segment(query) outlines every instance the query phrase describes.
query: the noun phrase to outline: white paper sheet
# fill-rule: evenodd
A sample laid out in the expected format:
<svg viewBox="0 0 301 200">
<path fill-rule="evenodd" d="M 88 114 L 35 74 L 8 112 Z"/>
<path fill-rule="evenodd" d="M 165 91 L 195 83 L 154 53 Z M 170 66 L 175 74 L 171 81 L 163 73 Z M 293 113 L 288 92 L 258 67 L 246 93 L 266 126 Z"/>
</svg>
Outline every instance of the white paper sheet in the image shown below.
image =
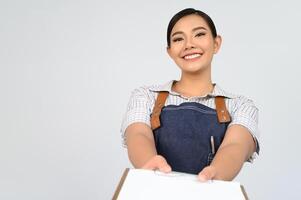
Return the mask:
<svg viewBox="0 0 301 200">
<path fill-rule="evenodd" d="M 240 183 L 236 182 L 220 181 L 215 181 L 201 182 L 197 180 L 197 176 L 195 175 L 188 174 L 176 172 L 172 172 L 167 174 L 157 171 L 146 170 L 138 169 L 130 169 L 118 197 L 118 200 L 156 200 L 160 199 L 169 200 L 192 200 L 196 199 L 201 200 L 201 199 L 212 200 L 246 200 L 241 190 Z"/>
</svg>

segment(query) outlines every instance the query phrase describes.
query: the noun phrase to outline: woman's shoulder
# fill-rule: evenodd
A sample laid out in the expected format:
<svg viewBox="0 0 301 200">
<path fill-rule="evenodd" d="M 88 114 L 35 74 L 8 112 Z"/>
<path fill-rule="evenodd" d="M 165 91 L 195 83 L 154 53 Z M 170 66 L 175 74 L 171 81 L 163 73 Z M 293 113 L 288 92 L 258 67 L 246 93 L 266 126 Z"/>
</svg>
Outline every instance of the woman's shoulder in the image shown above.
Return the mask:
<svg viewBox="0 0 301 200">
<path fill-rule="evenodd" d="M 227 90 L 226 90 L 219 85 L 217 84 L 215 84 L 215 87 L 214 92 L 215 96 L 223 96 L 228 99 L 231 99 L 237 101 L 251 100 L 251 98 L 245 95 L 240 93 L 236 93 L 231 91 L 231 92 Z"/>
<path fill-rule="evenodd" d="M 221 88 L 219 85 L 216 85 L 215 91 L 215 95 L 218 96 L 223 96 L 225 97 L 225 101 L 226 103 L 230 109 L 230 110 L 234 111 L 242 107 L 247 108 L 249 107 L 257 110 L 257 107 L 253 99 L 243 94 L 236 93 L 230 92 Z"/>
<path fill-rule="evenodd" d="M 161 84 L 143 85 L 134 89 L 132 92 L 132 94 L 143 95 L 151 96 L 155 96 L 161 91 L 168 91 L 168 93 L 171 89 L 172 81 L 171 81 Z"/>
</svg>

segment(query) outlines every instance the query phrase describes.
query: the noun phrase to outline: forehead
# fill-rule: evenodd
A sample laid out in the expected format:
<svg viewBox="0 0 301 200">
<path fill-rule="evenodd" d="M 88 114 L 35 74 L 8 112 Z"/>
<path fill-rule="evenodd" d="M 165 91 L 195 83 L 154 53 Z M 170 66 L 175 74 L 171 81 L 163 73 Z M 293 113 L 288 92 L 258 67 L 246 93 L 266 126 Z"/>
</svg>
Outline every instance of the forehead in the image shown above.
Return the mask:
<svg viewBox="0 0 301 200">
<path fill-rule="evenodd" d="M 206 28 L 208 31 L 209 29 L 209 28 L 205 20 L 200 16 L 196 14 L 192 14 L 187 16 L 186 16 L 180 19 L 174 26 L 171 33 L 173 33 L 179 31 L 191 31 L 192 29 L 196 27 L 201 27 L 199 26 Z"/>
</svg>

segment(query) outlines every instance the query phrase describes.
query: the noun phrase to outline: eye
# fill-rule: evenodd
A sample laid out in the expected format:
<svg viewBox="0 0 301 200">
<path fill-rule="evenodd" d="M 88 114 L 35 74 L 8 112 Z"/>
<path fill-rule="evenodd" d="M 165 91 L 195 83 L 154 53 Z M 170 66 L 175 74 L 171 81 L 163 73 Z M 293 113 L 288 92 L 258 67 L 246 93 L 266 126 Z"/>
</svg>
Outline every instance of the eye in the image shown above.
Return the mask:
<svg viewBox="0 0 301 200">
<path fill-rule="evenodd" d="M 205 33 L 201 33 L 203 32 L 196 34 L 196 37 L 200 37 L 204 35 L 205 35 Z"/>
<path fill-rule="evenodd" d="M 175 38 L 171 41 L 176 42 L 178 42 L 184 39 L 180 38 Z"/>
</svg>

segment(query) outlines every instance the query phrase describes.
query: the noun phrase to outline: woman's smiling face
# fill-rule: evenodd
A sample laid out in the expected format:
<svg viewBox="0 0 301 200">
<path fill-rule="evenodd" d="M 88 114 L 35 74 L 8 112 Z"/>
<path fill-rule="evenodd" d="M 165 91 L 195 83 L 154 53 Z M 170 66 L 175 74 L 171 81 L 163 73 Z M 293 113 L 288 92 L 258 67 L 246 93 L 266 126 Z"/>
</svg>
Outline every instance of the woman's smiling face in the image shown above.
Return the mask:
<svg viewBox="0 0 301 200">
<path fill-rule="evenodd" d="M 168 53 L 175 62 L 181 69 L 183 72 L 194 73 L 200 72 L 209 68 L 210 68 L 212 59 L 214 54 L 218 52 L 221 42 L 221 38 L 222 37 L 218 36 L 214 38 L 211 32 L 209 27 L 204 19 L 200 16 L 195 14 L 191 14 L 186 16 L 182 18 L 176 23 L 171 32 L 170 39 L 170 47 L 167 48 Z"/>
</svg>

